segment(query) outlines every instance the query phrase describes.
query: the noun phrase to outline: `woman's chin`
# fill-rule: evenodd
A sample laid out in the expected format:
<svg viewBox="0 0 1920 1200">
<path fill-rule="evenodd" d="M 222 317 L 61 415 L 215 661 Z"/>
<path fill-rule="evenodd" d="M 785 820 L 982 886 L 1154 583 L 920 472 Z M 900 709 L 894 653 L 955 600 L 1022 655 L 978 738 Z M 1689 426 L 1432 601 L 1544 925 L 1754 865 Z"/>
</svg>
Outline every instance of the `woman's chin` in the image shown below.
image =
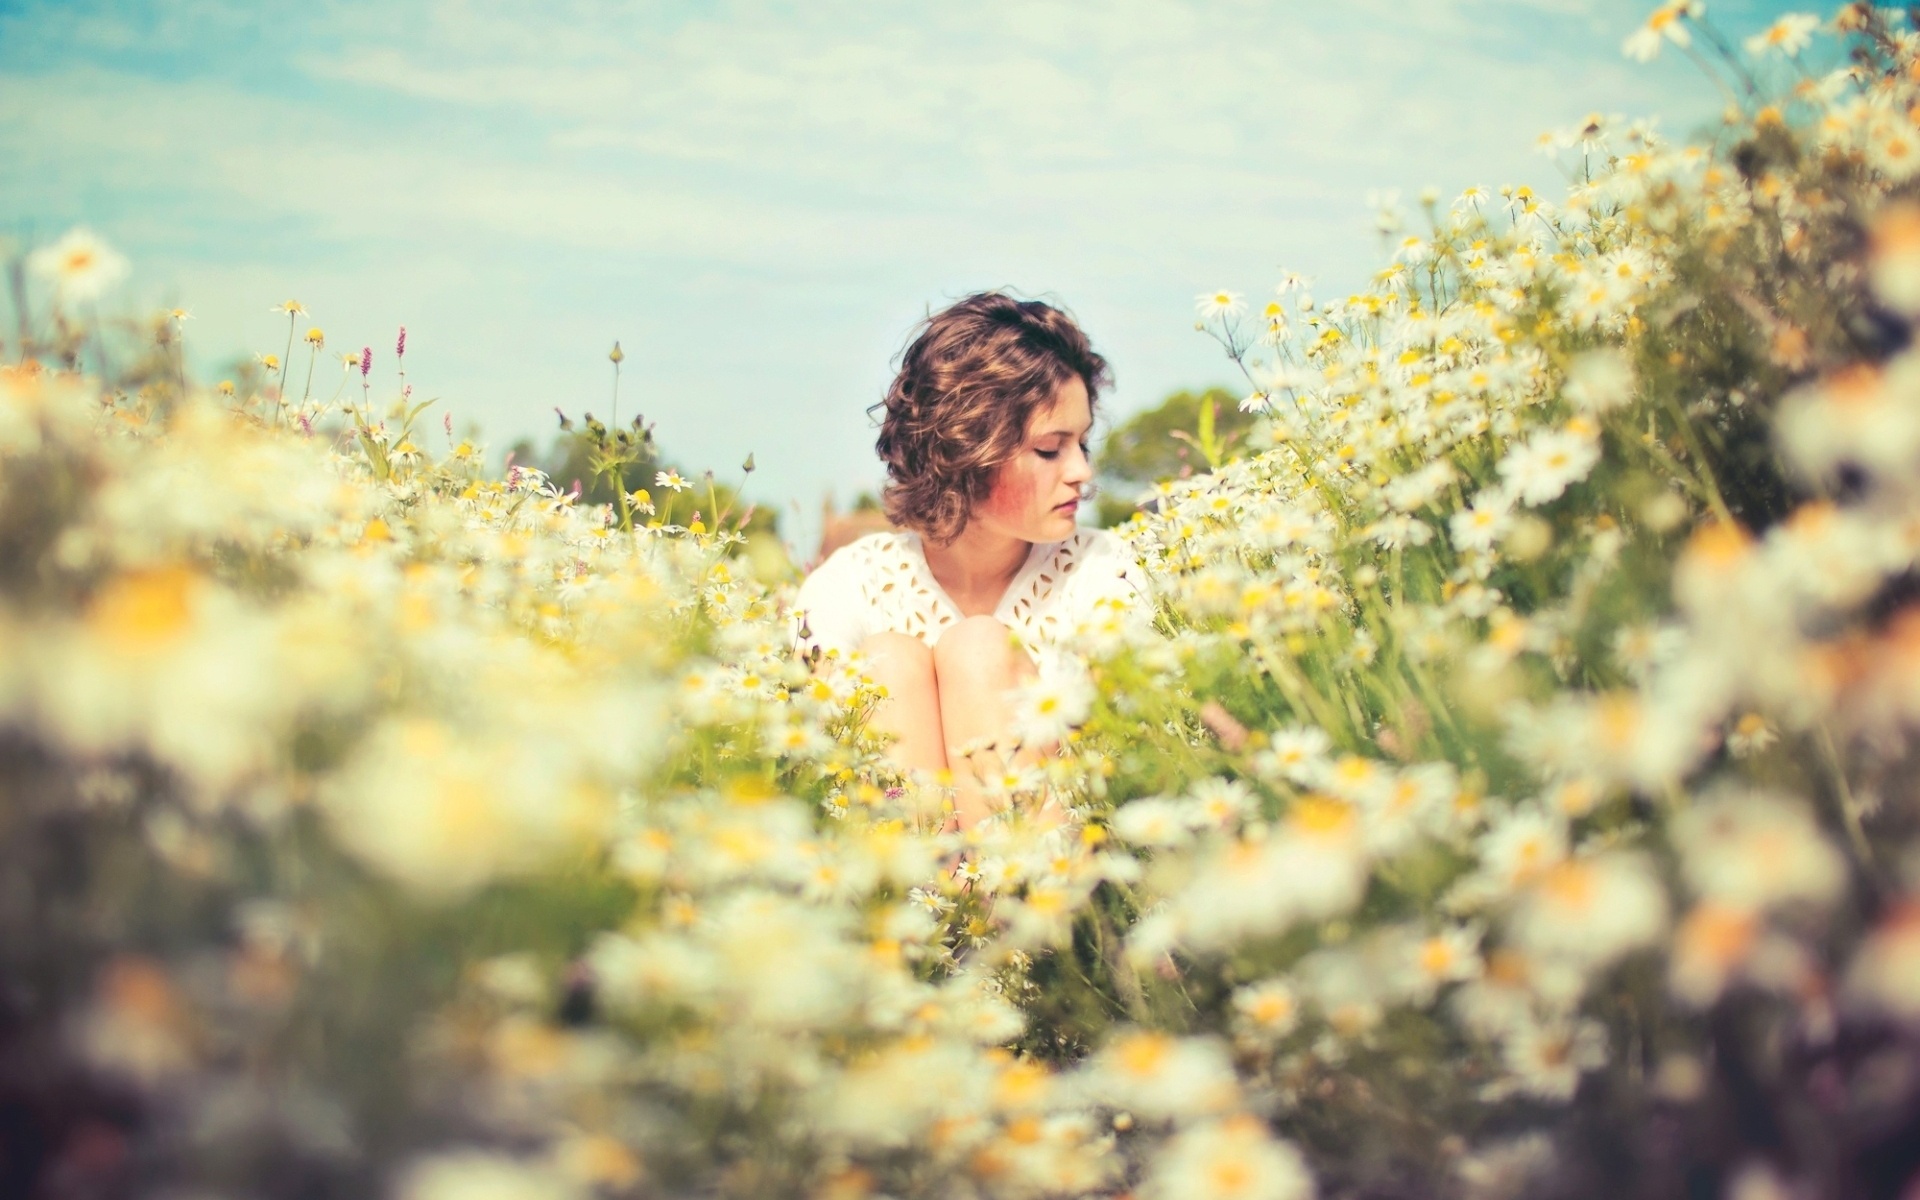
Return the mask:
<svg viewBox="0 0 1920 1200">
<path fill-rule="evenodd" d="M 1054 509 L 1041 525 L 1045 536 L 1036 538 L 1037 541 L 1060 541 L 1072 534 L 1077 525 L 1076 510 Z"/>
</svg>

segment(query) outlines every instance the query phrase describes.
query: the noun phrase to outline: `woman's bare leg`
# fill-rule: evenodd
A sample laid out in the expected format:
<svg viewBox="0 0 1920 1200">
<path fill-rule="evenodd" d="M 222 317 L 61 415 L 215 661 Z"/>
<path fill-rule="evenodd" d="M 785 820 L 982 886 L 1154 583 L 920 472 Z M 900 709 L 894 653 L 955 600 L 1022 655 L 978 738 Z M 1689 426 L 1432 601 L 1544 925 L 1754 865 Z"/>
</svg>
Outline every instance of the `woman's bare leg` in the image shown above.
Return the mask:
<svg viewBox="0 0 1920 1200">
<path fill-rule="evenodd" d="M 990 810 L 979 785 L 983 776 L 1002 765 L 989 753 L 961 759 L 953 749 L 978 740 L 1005 741 L 1013 718 L 1011 691 L 1035 675 L 1031 661 L 1013 642 L 1009 628 L 989 616 L 968 617 L 945 631 L 932 652 L 944 746 L 956 779 L 956 816 L 962 829 L 987 816 Z"/>
<path fill-rule="evenodd" d="M 873 728 L 896 737 L 887 754 L 902 769 L 936 772 L 947 769 L 948 763 L 932 650 L 916 638 L 897 633 L 880 633 L 866 639 L 860 646 L 868 676 L 887 690 L 887 697 L 878 704 L 872 719 Z"/>
</svg>

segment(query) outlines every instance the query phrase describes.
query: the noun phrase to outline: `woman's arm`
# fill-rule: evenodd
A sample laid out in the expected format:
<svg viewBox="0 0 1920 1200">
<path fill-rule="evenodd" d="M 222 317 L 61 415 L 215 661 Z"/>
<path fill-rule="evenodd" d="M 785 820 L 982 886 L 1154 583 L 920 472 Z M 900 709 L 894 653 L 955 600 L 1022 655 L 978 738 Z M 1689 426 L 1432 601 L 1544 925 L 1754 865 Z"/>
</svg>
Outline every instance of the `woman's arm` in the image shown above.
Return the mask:
<svg viewBox="0 0 1920 1200">
<path fill-rule="evenodd" d="M 855 651 L 870 634 L 870 620 L 850 558 L 842 550 L 834 553 L 805 579 L 796 593 L 789 612 L 793 642 L 797 653 L 806 658 L 817 648 L 822 654 L 836 650 L 843 658 Z"/>
</svg>

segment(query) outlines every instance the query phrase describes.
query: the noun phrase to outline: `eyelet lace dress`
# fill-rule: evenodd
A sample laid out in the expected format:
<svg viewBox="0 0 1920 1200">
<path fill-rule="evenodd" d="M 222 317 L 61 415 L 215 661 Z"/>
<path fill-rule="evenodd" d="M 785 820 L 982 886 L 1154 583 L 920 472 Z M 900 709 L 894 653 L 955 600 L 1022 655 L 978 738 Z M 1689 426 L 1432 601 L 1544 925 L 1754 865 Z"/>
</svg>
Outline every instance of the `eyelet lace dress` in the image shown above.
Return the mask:
<svg viewBox="0 0 1920 1200">
<path fill-rule="evenodd" d="M 792 608 L 797 647 L 803 655 L 814 647 L 847 655 L 876 633 L 893 632 L 914 637 L 931 647 L 964 615 L 935 579 L 925 559 L 921 536 L 912 532 L 885 532 L 865 536 L 837 550 L 802 583 Z M 1083 528 L 1060 542 L 1035 544 L 991 615 L 1018 636 L 1044 679 L 1067 667 L 1061 655 L 1074 637 L 1103 616 L 1144 608 L 1141 569 L 1115 534 Z"/>
</svg>

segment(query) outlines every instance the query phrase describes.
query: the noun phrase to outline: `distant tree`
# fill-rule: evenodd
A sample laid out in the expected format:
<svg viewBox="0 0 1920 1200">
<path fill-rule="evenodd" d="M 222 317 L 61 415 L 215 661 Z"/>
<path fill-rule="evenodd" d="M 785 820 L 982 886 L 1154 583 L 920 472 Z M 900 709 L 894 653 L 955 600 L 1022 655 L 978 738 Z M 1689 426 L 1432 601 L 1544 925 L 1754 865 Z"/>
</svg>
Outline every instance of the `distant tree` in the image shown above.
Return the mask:
<svg viewBox="0 0 1920 1200">
<path fill-rule="evenodd" d="M 1138 496 L 1154 483 L 1211 469 L 1207 455 L 1222 463 L 1237 455 L 1253 417 L 1240 411 L 1237 396 L 1219 387 L 1196 393 L 1184 390 L 1171 394 L 1156 407 L 1136 414 L 1115 428 L 1105 437 L 1094 466 L 1100 487 L 1095 511 L 1102 527 L 1118 524 L 1136 511 Z"/>
</svg>

